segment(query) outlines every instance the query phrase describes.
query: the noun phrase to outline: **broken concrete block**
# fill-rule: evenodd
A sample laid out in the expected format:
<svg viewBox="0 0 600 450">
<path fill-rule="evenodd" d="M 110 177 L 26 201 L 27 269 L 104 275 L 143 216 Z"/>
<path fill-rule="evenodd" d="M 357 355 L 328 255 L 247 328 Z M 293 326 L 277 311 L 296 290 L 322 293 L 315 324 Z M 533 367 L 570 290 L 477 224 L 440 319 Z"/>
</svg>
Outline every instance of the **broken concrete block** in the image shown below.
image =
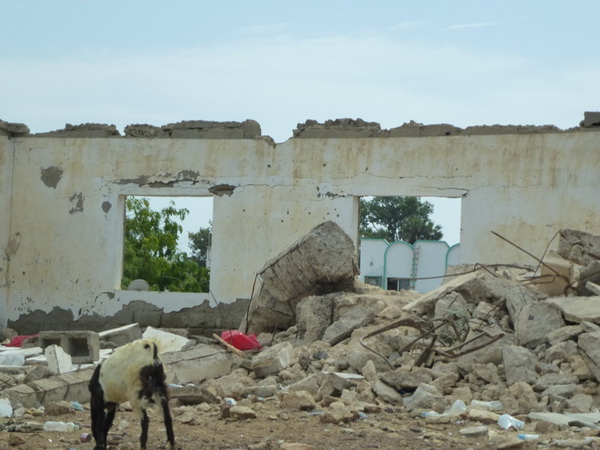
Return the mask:
<svg viewBox="0 0 600 450">
<path fill-rule="evenodd" d="M 600 283 L 600 260 L 597 260 L 580 269 L 578 279 L 577 288 L 579 295 L 600 295 L 600 286 L 597 285 Z"/>
<path fill-rule="evenodd" d="M 187 349 L 196 345 L 195 341 L 184 337 L 149 326 L 148 325 L 142 336 L 145 339 L 153 339 L 158 343 L 158 347 L 161 354 L 170 352 L 174 352 Z"/>
<path fill-rule="evenodd" d="M 540 280 L 535 285 L 540 291 L 551 296 L 558 296 L 565 295 L 565 288 L 572 283 L 573 277 L 574 263 L 562 257 L 554 252 L 550 252 L 544 258 L 540 270 Z"/>
<path fill-rule="evenodd" d="M 72 361 L 71 356 L 62 349 L 62 347 L 53 344 L 46 347 L 44 352 L 50 371 L 55 374 L 60 374 L 72 371 L 73 369 Z"/>
<path fill-rule="evenodd" d="M 546 302 L 557 306 L 566 320 L 570 322 L 579 323 L 586 321 L 596 324 L 600 324 L 600 296 L 591 296 L 589 297 L 560 297 L 550 298 L 545 301 Z"/>
<path fill-rule="evenodd" d="M 70 355 L 74 364 L 85 363 L 92 363 L 99 360 L 99 337 L 98 333 L 91 331 L 41 331 L 38 338 L 39 346 L 44 349 L 50 345 L 58 345 L 62 347 L 64 351 Z"/>
<path fill-rule="evenodd" d="M 247 375 L 246 369 L 238 369 L 230 373 L 215 380 L 214 384 L 216 388 L 218 395 L 223 398 L 227 398 L 228 397 L 236 399 L 241 399 L 245 391 L 249 387 L 257 386 L 255 380 Z"/>
<path fill-rule="evenodd" d="M 433 315 L 436 303 L 440 299 L 445 297 L 452 292 L 458 292 L 468 304 L 472 304 L 476 305 L 483 301 L 494 303 L 505 298 L 507 291 L 515 285 L 507 280 L 492 276 L 483 272 L 474 272 L 463 275 L 460 275 L 430 292 L 404 306 L 402 310 L 422 314 Z"/>
<path fill-rule="evenodd" d="M 342 315 L 326 329 L 324 334 L 321 340 L 330 344 L 335 345 L 347 338 L 350 337 L 353 331 L 358 328 L 363 327 L 371 322 L 375 318 L 376 312 L 372 308 L 359 306 L 348 311 Z"/>
<path fill-rule="evenodd" d="M 121 346 L 134 341 L 142 337 L 142 332 L 140 327 L 138 323 L 135 323 L 108 330 L 103 331 L 98 333 L 101 340 L 105 342 L 111 342 L 117 346 Z"/>
<path fill-rule="evenodd" d="M 415 390 L 419 385 L 431 383 L 433 381 L 433 377 L 430 372 L 422 370 L 415 369 L 409 372 L 400 368 L 382 373 L 380 377 L 382 381 L 398 390 Z"/>
<path fill-rule="evenodd" d="M 311 393 L 304 391 L 296 391 L 292 392 L 284 393 L 280 396 L 281 404 L 284 408 L 296 409 L 303 411 L 312 411 L 317 407 L 316 402 Z"/>
<path fill-rule="evenodd" d="M 410 411 L 415 409 L 434 410 L 438 412 L 444 412 L 446 405 L 444 396 L 433 386 L 429 384 L 421 384 L 415 391 L 413 395 L 404 399 L 404 406 Z"/>
<path fill-rule="evenodd" d="M 503 330 L 498 327 L 490 327 L 486 329 L 490 336 L 484 336 L 474 341 L 471 340 L 480 334 L 474 332 L 470 332 L 465 341 L 472 341 L 472 343 L 466 345 L 462 350 L 464 352 L 477 347 L 489 341 L 499 335 L 503 335 L 498 340 L 477 350 L 462 355 L 456 360 L 460 369 L 466 372 L 471 372 L 473 364 L 485 364 L 492 363 L 498 366 L 503 363 L 503 358 L 502 351 L 505 346 L 516 344 L 517 339 L 514 334 L 505 334 Z"/>
<path fill-rule="evenodd" d="M 294 350 L 292 346 L 289 342 L 283 342 L 267 348 L 263 350 L 252 358 L 252 368 L 258 378 L 263 378 L 269 375 L 273 375 L 278 373 L 282 370 L 289 366 L 294 356 Z"/>
<path fill-rule="evenodd" d="M 564 229 L 559 232 L 558 254 L 564 258 L 581 265 L 586 266 L 592 262 L 600 259 L 600 236 L 583 231 L 568 229 Z"/>
<path fill-rule="evenodd" d="M 252 419 L 257 417 L 255 411 L 246 406 L 236 405 L 231 407 L 229 413 L 231 417 L 237 420 L 243 420 Z"/>
<path fill-rule="evenodd" d="M 506 305 L 513 323 L 518 344 L 529 348 L 533 348 L 542 343 L 547 339 L 548 333 L 565 325 L 561 311 L 554 304 L 538 300 L 532 292 L 521 286 L 515 286 L 506 294 Z"/>
<path fill-rule="evenodd" d="M 312 296 L 302 299 L 298 304 L 296 308 L 296 324 L 299 337 L 309 342 L 313 342 L 321 339 L 327 327 L 331 325 L 333 316 L 333 299 L 340 294 L 334 293 L 322 296 Z"/>
<path fill-rule="evenodd" d="M 23 405 L 23 407 L 28 408 L 35 408 L 39 406 L 39 403 L 36 395 L 36 391 L 30 386 L 25 384 L 21 384 L 2 390 L 2 397 L 10 399 L 11 404 L 15 405 L 19 403 Z"/>
<path fill-rule="evenodd" d="M 172 387 L 170 390 L 170 399 L 178 399 L 183 405 L 194 405 L 204 403 L 215 404 L 219 402 L 218 397 L 202 386 L 187 385 L 185 386 Z"/>
<path fill-rule="evenodd" d="M 279 329 L 286 329 L 294 323 L 294 313 L 298 301 L 307 296 L 317 294 L 324 294 L 351 290 L 357 273 L 357 259 L 355 246 L 351 238 L 335 222 L 327 221 L 315 227 L 273 259 L 269 261 L 259 273 L 262 283 L 260 292 L 251 302 L 248 314 L 249 331 L 257 333 Z"/>
<path fill-rule="evenodd" d="M 207 345 L 198 344 L 192 349 L 183 351 L 167 353 L 160 356 L 166 368 L 167 383 L 181 384 L 198 383 L 208 379 L 218 378 L 231 372 L 234 362 L 234 357 L 223 350 Z"/>
<path fill-rule="evenodd" d="M 0 366 L 23 366 L 25 362 L 25 357 L 22 353 L 10 352 L 8 351 L 0 353 Z"/>
<path fill-rule="evenodd" d="M 507 383 L 509 386 L 520 381 L 530 384 L 534 384 L 538 377 L 538 375 L 535 369 L 537 361 L 537 359 L 532 352 L 523 347 L 514 345 L 507 345 L 502 348 L 503 361 Z"/>
<path fill-rule="evenodd" d="M 600 381 L 600 352 L 597 351 L 600 347 L 600 332 L 593 332 L 591 333 L 584 333 L 578 336 L 578 345 L 580 350 L 580 354 L 586 363 L 588 367 L 596 379 L 596 380 Z"/>
<path fill-rule="evenodd" d="M 323 378 L 317 394 L 317 398 L 321 398 L 328 396 L 339 397 L 344 389 L 349 389 L 357 384 L 356 383 L 364 379 L 363 375 L 352 374 L 337 372 L 327 372 Z"/>
<path fill-rule="evenodd" d="M 322 380 L 324 376 L 321 372 L 317 373 L 311 374 L 305 378 L 287 386 L 286 388 L 288 392 L 300 391 L 300 390 L 309 392 L 312 396 L 317 396 Z"/>
</svg>

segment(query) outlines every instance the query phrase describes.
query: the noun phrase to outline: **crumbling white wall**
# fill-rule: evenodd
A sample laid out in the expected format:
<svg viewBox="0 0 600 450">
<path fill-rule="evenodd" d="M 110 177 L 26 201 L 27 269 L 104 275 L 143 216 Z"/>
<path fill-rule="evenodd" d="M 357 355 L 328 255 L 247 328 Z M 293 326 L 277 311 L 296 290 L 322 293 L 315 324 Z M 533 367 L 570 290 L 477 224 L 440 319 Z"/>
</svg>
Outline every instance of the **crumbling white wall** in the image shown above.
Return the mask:
<svg viewBox="0 0 600 450">
<path fill-rule="evenodd" d="M 176 310 L 201 303 L 208 295 L 131 293 L 119 290 L 124 212 L 123 199 L 125 195 L 215 195 L 213 209 L 213 243 L 211 287 L 216 299 L 225 303 L 250 296 L 255 275 L 266 261 L 323 220 L 333 220 L 357 240 L 358 196 L 400 195 L 462 197 L 461 263 L 535 263 L 528 256 L 490 234 L 494 230 L 540 256 L 553 235 L 561 228 L 574 228 L 600 234 L 600 198 L 597 187 L 600 173 L 600 132 L 589 131 L 530 133 L 420 137 L 291 139 L 277 146 L 264 139 L 182 139 L 166 138 L 0 137 L 0 200 L 4 214 L 0 215 L 0 243 L 2 247 L 0 312 L 4 323 L 35 310 L 70 309 L 76 319 L 84 314 L 115 315 L 132 300 L 148 300 L 163 308 Z"/>
</svg>

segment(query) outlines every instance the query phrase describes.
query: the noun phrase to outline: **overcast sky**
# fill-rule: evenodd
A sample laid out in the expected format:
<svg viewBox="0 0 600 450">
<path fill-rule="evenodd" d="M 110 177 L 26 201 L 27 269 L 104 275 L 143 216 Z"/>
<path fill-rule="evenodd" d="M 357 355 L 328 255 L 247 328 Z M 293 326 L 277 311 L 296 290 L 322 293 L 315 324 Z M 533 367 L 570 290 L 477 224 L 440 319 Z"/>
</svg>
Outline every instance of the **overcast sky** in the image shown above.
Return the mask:
<svg viewBox="0 0 600 450">
<path fill-rule="evenodd" d="M 460 127 L 488 124 L 551 124 L 563 129 L 578 126 L 585 111 L 600 111 L 600 60 L 597 49 L 600 36 L 600 2 L 484 0 L 475 1 L 445 0 L 424 2 L 328 0 L 293 2 L 279 0 L 245 1 L 102 1 L 3 1 L 0 34 L 0 120 L 27 124 L 33 133 L 61 129 L 66 125 L 90 122 L 113 124 L 122 132 L 126 124 L 145 123 L 159 126 L 184 120 L 259 121 L 263 133 L 281 143 L 291 137 L 296 125 L 309 119 L 361 118 L 391 129 L 411 120 L 426 124 L 449 123 Z M 442 223 L 448 243 L 458 242 L 456 201 L 443 212 L 436 210 L 434 221 Z M 206 227 L 204 217 L 195 222 Z"/>
</svg>

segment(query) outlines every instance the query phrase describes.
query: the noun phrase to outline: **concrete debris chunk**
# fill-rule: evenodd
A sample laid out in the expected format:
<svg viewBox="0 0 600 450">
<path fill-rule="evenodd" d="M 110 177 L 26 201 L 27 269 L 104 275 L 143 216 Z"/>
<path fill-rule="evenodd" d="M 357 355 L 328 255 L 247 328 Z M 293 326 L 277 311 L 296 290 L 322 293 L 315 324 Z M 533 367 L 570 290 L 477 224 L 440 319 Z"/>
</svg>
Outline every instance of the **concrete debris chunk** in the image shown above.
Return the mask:
<svg viewBox="0 0 600 450">
<path fill-rule="evenodd" d="M 167 332 L 150 326 L 149 325 L 141 336 L 145 339 L 151 338 L 158 342 L 158 345 L 160 353 L 164 353 L 175 352 L 188 349 L 195 346 L 195 341 L 186 338 L 176 334 Z"/>
<path fill-rule="evenodd" d="M 564 258 L 581 265 L 586 266 L 591 263 L 600 259 L 600 235 L 595 235 L 584 231 L 568 229 L 564 229 L 559 231 L 558 254 Z"/>
<path fill-rule="evenodd" d="M 310 295 L 352 290 L 357 272 L 357 259 L 353 241 L 335 222 L 327 221 L 315 227 L 304 236 L 292 244 L 284 251 L 267 263 L 259 273 L 262 283 L 260 291 L 256 297 L 252 299 L 248 314 L 249 332 L 259 333 L 285 329 L 294 324 L 294 313 L 299 300 Z"/>
<path fill-rule="evenodd" d="M 71 356 L 63 350 L 61 346 L 55 345 L 51 345 L 46 348 L 44 352 L 50 371 L 55 374 L 60 374 L 72 371 L 73 367 Z"/>
<path fill-rule="evenodd" d="M 519 344 L 529 348 L 534 348 L 545 341 L 548 333 L 565 325 L 563 318 L 559 309 L 553 303 L 547 302 L 540 302 L 532 292 L 521 286 L 517 286 L 509 290 L 506 294 L 506 305 L 513 323 L 518 343 Z"/>
<path fill-rule="evenodd" d="M 289 366 L 294 355 L 294 350 L 292 346 L 289 342 L 283 342 L 265 349 L 253 357 L 252 362 L 252 368 L 257 376 L 262 378 L 272 374 L 276 374 Z"/>
</svg>

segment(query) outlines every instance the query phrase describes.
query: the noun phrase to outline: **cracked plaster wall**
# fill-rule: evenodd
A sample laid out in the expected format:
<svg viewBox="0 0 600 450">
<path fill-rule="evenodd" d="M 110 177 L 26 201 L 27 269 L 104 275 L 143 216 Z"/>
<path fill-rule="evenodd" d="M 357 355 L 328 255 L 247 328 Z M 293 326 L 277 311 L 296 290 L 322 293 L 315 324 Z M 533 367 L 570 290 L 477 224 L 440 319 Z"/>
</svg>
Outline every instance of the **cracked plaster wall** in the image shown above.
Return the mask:
<svg viewBox="0 0 600 450">
<path fill-rule="evenodd" d="M 238 299 L 250 298 L 255 275 L 269 259 L 323 220 L 336 220 L 353 239 L 357 240 L 358 195 L 401 195 L 462 197 L 461 263 L 535 263 L 529 257 L 490 234 L 492 229 L 539 256 L 560 228 L 574 228 L 600 234 L 600 197 L 597 189 L 600 172 L 600 132 L 552 132 L 529 134 L 458 135 L 433 137 L 294 139 L 275 145 L 265 139 L 213 139 L 44 137 L 40 136 L 0 137 L 0 200 L 6 213 L 0 216 L 0 243 L 3 249 L 0 267 L 0 311 L 4 325 L 38 314 L 49 316 L 57 308 L 66 312 L 67 319 L 91 328 L 111 325 L 101 318 L 114 317 L 114 324 L 134 318 L 123 312 L 136 302 L 144 302 L 166 315 L 215 302 L 206 294 L 152 293 L 121 291 L 118 286 L 120 276 L 124 202 L 124 195 L 214 195 L 211 285 L 215 298 L 224 305 L 242 305 Z M 43 328 L 57 322 L 43 321 Z"/>
</svg>

